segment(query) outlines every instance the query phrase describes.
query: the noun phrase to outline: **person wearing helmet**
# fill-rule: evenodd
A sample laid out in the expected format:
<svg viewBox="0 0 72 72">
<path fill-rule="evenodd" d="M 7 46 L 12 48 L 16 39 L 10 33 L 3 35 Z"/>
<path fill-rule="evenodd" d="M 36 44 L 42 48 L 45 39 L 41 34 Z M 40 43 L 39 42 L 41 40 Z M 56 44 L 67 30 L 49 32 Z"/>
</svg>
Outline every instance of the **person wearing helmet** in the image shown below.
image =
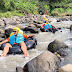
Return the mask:
<svg viewBox="0 0 72 72">
<path fill-rule="evenodd" d="M 24 54 L 24 58 L 25 57 L 29 56 L 27 54 L 27 48 L 24 42 L 25 39 L 27 39 L 27 37 L 35 36 L 35 34 L 29 35 L 22 34 L 18 33 L 20 29 L 16 27 L 13 29 L 13 34 L 5 40 L 0 43 L 1 46 L 3 43 L 6 43 L 5 47 L 4 46 L 3 55 L 2 53 L 1 57 L 6 57 L 7 53 L 9 52 L 9 48 L 13 48 L 11 47 L 17 44 L 20 46 L 21 46 L 21 50 L 22 50 Z M 5 42 L 9 42 L 7 43 Z"/>
<path fill-rule="evenodd" d="M 52 28 L 50 24 L 48 23 L 52 21 L 49 21 L 46 17 L 45 22 L 41 27 L 41 29 L 42 27 L 45 32 L 51 31 Z"/>
</svg>

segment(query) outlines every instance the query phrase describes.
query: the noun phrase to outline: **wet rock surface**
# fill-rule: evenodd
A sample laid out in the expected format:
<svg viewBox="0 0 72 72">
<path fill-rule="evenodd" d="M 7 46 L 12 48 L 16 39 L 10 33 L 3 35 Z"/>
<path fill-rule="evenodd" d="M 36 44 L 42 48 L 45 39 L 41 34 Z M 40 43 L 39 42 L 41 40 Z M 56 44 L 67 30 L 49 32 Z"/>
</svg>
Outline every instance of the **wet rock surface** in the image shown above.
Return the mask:
<svg viewBox="0 0 72 72">
<path fill-rule="evenodd" d="M 59 66 L 60 61 L 57 57 L 57 56 L 52 53 L 48 51 L 46 52 L 45 52 L 33 59 L 25 65 L 23 69 L 24 71 L 25 72 L 56 72 L 56 71 Z"/>
<path fill-rule="evenodd" d="M 68 46 L 60 39 L 56 39 L 48 45 L 48 50 L 54 53 L 56 52 L 62 56 L 66 56 L 68 54 L 62 49 L 68 48 Z"/>
<path fill-rule="evenodd" d="M 58 69 L 58 72 L 72 72 L 72 64 L 68 64 Z"/>
</svg>

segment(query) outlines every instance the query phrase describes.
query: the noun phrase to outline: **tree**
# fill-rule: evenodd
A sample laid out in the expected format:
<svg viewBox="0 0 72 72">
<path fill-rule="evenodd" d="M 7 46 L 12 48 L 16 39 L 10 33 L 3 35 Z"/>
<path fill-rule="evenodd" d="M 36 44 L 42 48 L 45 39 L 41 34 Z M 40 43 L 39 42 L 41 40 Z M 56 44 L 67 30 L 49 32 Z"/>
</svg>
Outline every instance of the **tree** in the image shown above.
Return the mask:
<svg viewBox="0 0 72 72">
<path fill-rule="evenodd" d="M 3 9 L 1 10 L 5 9 L 5 5 L 4 7 L 5 3 L 5 0 L 0 0 L 0 9 Z"/>
</svg>

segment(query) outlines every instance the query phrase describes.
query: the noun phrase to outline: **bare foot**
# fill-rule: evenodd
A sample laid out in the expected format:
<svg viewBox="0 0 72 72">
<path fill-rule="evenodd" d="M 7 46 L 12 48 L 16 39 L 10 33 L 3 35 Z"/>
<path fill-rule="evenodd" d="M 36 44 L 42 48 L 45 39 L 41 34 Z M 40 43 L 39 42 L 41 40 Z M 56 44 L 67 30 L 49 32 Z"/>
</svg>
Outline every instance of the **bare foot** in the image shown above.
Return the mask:
<svg viewBox="0 0 72 72">
<path fill-rule="evenodd" d="M 28 55 L 26 54 L 24 54 L 24 57 L 28 57 Z"/>
<path fill-rule="evenodd" d="M 6 57 L 6 55 L 2 54 L 1 57 Z"/>
</svg>

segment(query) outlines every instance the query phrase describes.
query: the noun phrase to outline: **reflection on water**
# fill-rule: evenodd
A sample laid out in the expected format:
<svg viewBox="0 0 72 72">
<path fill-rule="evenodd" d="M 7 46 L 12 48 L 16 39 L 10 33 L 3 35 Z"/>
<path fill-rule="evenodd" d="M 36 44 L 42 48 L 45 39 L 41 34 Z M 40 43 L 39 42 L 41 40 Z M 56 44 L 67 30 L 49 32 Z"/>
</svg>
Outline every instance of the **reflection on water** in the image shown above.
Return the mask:
<svg viewBox="0 0 72 72">
<path fill-rule="evenodd" d="M 0 57 L 0 71 L 3 72 L 16 72 L 16 68 L 17 66 L 24 67 L 25 64 L 29 61 L 35 57 L 39 55 L 43 52 L 47 50 L 48 44 L 53 41 L 57 38 L 59 38 L 65 42 L 65 43 L 71 48 L 67 50 L 69 54 L 69 55 L 65 57 L 62 61 L 61 66 L 62 66 L 68 63 L 72 63 L 72 60 L 71 62 L 72 58 L 71 47 L 72 41 L 69 40 L 70 37 L 71 39 L 71 35 L 69 29 L 62 29 L 64 30 L 60 30 L 54 34 L 50 32 L 40 32 L 39 34 L 35 34 L 37 35 L 35 36 L 37 40 L 37 44 L 36 49 L 28 50 L 28 54 L 30 56 L 28 58 L 24 58 L 24 55 L 23 54 L 19 55 L 6 55 L 8 56 L 4 58 Z M 2 54 L 2 51 L 0 51 L 0 54 Z"/>
</svg>

